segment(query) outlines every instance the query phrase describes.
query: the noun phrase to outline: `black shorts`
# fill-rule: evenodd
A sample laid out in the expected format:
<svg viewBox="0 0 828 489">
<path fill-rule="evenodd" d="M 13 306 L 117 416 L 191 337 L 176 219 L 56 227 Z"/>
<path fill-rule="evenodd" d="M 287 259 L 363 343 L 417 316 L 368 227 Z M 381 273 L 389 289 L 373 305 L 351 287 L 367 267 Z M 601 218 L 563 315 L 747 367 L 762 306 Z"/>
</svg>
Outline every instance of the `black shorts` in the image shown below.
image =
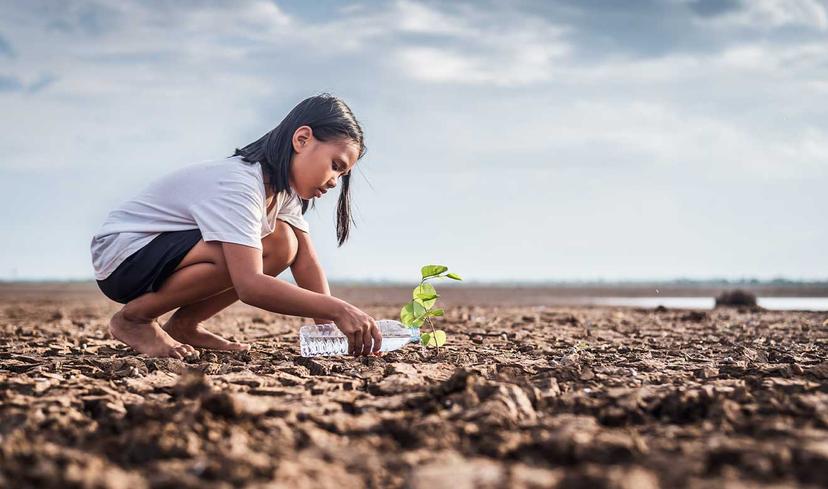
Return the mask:
<svg viewBox="0 0 828 489">
<path fill-rule="evenodd" d="M 109 299 L 124 304 L 146 293 L 157 291 L 171 274 L 186 255 L 203 237 L 199 229 L 181 231 L 167 232 L 162 233 L 142 248 L 131 255 L 123 262 L 105 279 L 96 281 L 100 289 Z"/>
</svg>

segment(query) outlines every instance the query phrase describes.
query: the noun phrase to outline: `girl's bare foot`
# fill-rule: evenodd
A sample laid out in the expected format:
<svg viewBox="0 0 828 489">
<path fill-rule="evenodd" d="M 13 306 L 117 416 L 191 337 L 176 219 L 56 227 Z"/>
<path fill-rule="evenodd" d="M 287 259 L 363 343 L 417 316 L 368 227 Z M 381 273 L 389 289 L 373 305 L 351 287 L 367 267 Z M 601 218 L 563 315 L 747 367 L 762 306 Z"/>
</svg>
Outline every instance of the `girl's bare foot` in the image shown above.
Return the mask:
<svg viewBox="0 0 828 489">
<path fill-rule="evenodd" d="M 183 343 L 196 347 L 216 350 L 239 351 L 244 351 L 250 348 L 249 344 L 230 341 L 215 334 L 207 330 L 196 322 L 192 322 L 179 318 L 174 314 L 163 327 L 163 330 L 173 338 Z"/>
<path fill-rule="evenodd" d="M 155 323 L 130 320 L 125 318 L 122 310 L 114 315 L 110 322 L 109 330 L 113 337 L 121 341 L 141 353 L 155 357 L 169 357 L 181 359 L 194 355 L 198 357 L 198 352 L 191 346 L 180 343 L 171 337 Z"/>
</svg>

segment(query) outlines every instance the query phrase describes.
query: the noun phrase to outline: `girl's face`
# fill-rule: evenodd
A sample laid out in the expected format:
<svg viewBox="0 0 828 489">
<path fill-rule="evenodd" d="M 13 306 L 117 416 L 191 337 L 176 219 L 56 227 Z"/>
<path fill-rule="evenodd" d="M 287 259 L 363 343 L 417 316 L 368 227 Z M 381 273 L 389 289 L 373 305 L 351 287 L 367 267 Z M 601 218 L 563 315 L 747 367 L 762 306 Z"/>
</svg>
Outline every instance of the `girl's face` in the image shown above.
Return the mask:
<svg viewBox="0 0 828 489">
<path fill-rule="evenodd" d="M 292 141 L 294 152 L 290 171 L 291 179 L 290 183 L 296 193 L 302 198 L 307 200 L 320 197 L 330 189 L 336 187 L 338 179 L 344 174 L 349 173 L 356 163 L 360 151 L 357 143 L 349 139 L 322 141 L 315 138 L 310 127 L 302 126 L 295 131 Z"/>
</svg>

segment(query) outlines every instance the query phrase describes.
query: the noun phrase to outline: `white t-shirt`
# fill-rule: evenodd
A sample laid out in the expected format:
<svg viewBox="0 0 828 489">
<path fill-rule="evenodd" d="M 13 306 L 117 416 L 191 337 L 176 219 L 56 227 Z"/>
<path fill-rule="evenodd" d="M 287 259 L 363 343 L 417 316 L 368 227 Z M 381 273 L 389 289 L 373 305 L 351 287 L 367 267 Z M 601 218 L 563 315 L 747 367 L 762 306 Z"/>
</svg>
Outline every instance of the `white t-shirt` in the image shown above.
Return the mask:
<svg viewBox="0 0 828 489">
<path fill-rule="evenodd" d="M 204 241 L 219 241 L 239 244 L 262 249 L 261 238 L 273 232 L 276 218 L 308 233 L 309 227 L 301 212 L 301 200 L 292 189 L 278 193 L 275 197 L 276 202 L 270 214 L 266 214 L 266 197 L 261 164 L 244 162 L 238 156 L 186 166 L 152 183 L 138 195 L 110 212 L 103 225 L 94 236 L 91 243 L 92 261 L 97 281 L 105 279 L 127 258 L 163 232 L 200 229 Z"/>
</svg>

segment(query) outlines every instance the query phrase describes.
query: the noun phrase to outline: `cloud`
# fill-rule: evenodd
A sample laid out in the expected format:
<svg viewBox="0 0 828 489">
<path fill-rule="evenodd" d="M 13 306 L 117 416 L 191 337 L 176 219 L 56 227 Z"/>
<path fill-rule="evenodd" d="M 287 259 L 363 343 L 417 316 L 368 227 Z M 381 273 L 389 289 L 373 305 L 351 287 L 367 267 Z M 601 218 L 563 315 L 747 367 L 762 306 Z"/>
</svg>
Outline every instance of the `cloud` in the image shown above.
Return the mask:
<svg viewBox="0 0 828 489">
<path fill-rule="evenodd" d="M 27 83 L 15 76 L 4 76 L 0 75 L 0 92 L 23 92 L 36 93 L 45 89 L 54 83 L 57 78 L 51 75 L 42 75 L 37 79 L 29 83 Z"/>
<path fill-rule="evenodd" d="M 743 0 L 741 9 L 731 10 L 715 19 L 717 24 L 732 27 L 745 27 L 763 30 L 768 30 L 792 27 L 808 28 L 823 32 L 828 30 L 828 8 L 817 0 Z"/>
<path fill-rule="evenodd" d="M 0 56 L 5 56 L 11 58 L 15 57 L 15 52 L 13 47 L 11 43 L 2 36 L 0 34 Z"/>
<path fill-rule="evenodd" d="M 692 11 L 700 16 L 705 18 L 714 17 L 736 10 L 740 7 L 740 0 L 692 0 L 686 3 Z"/>
<path fill-rule="evenodd" d="M 514 25 L 492 25 L 482 21 L 477 27 L 453 31 L 454 47 L 434 47 L 412 43 L 398 50 L 396 56 L 396 67 L 415 79 L 430 82 L 452 82 L 495 85 L 500 86 L 516 86 L 547 81 L 554 77 L 557 65 L 571 50 L 564 38 L 565 29 L 536 18 L 527 17 L 516 20 Z"/>
<path fill-rule="evenodd" d="M 771 40 L 776 43 L 796 43 L 802 40 L 825 42 L 824 29 L 825 3 L 818 0 L 671 0 L 642 0 L 626 2 L 607 0 L 560 0 L 551 2 L 534 0 L 523 0 L 519 2 L 521 10 L 569 27 L 572 31 L 569 37 L 579 58 L 599 60 L 619 56 L 648 58 L 689 54 L 713 54 L 733 44 Z"/>
<path fill-rule="evenodd" d="M 31 108 L 55 114 L 51 146 L 65 150 L 64 165 L 81 164 L 85 159 L 75 142 L 81 136 L 97 147 L 122 139 L 145 141 L 154 133 L 161 145 L 199 141 L 187 122 L 195 114 L 218 135 L 223 121 L 210 115 L 241 112 L 260 114 L 247 123 L 252 127 L 274 118 L 289 102 L 268 102 L 286 90 L 301 94 L 302 80 L 316 75 L 358 93 L 360 85 L 392 83 L 428 101 L 430 85 L 459 93 L 452 106 L 486 114 L 482 120 L 501 120 L 524 110 L 529 131 L 519 123 L 499 127 L 483 151 L 564 151 L 580 162 L 587 157 L 572 154 L 579 143 L 612 149 L 616 161 L 676 159 L 667 148 L 703 159 L 725 152 L 728 145 L 766 148 L 776 139 L 794 141 L 812 121 L 793 116 L 788 127 L 775 129 L 772 114 L 782 107 L 795 114 L 809 109 L 805 96 L 824 95 L 828 52 L 822 43 L 775 43 L 754 40 L 724 43 L 716 50 L 697 51 L 679 49 L 665 56 L 639 56 L 622 47 L 595 57 L 584 56 L 583 39 L 598 36 L 594 26 L 618 28 L 632 13 L 657 12 L 670 25 L 701 30 L 692 17 L 700 15 L 721 29 L 745 8 L 728 2 L 635 3 L 624 9 L 610 2 L 590 11 L 589 23 L 580 15 L 590 6 L 579 1 L 534 5 L 522 10 L 494 4 L 484 9 L 473 5 L 400 1 L 378 8 L 350 8 L 327 20 L 309 22 L 265 0 L 234 3 L 196 3 L 186 8 L 166 2 L 67 2 L 58 13 L 66 29 L 49 32 L 50 18 L 29 13 L 28 21 L 48 30 L 41 41 L 25 44 L 25 60 L 12 64 L 14 76 L 5 81 L 6 90 L 48 90 L 60 98 L 12 101 L 8 109 L 19 117 L 16 129 L 22 134 L 43 122 Z M 745 120 L 736 111 L 720 109 L 751 97 L 775 101 L 751 109 L 755 120 Z M 502 105 L 489 96 L 466 103 L 461 93 L 465 86 L 496 91 Z M 137 134 L 134 125 L 124 124 L 133 114 L 151 118 L 157 130 Z M 476 125 L 485 133 L 480 123 L 449 112 L 442 119 L 458 130 Z M 699 154 L 692 139 L 706 133 L 723 148 Z M 474 145 L 474 135 L 447 140 L 445 152 L 462 151 Z M 79 101 L 89 104 L 85 122 L 67 116 Z M 768 150 L 765 157 L 750 158 L 758 168 L 780 151 Z M 54 159 L 31 157 L 24 164 L 56 165 Z M 532 99 L 544 100 L 552 110 L 534 112 Z M 812 148 L 808 154 L 820 155 L 820 137 L 802 146 Z M 24 38 L 29 27 L 7 26 L 16 37 Z M 648 32 L 656 43 L 665 30 L 657 27 Z M 549 12 L 564 12 L 556 23 L 549 20 Z M 438 141 L 445 136 L 425 131 Z"/>
<path fill-rule="evenodd" d="M 12 76 L 0 76 L 0 92 L 19 91 L 23 89 L 24 87 L 23 83 L 17 78 Z"/>
<path fill-rule="evenodd" d="M 322 9 L 316 4 L 282 4 L 259 0 L 232 2 L 94 1 L 8 3 L 0 8 L 0 56 L 4 59 L 0 95 L 5 117 L 0 132 L 0 172 L 10 177 L 0 207 L 13 208 L 31 188 L 61 197 L 12 217 L 8 227 L 49 219 L 63 223 L 67 243 L 80 257 L 72 270 L 86 270 L 88 236 L 109 208 L 151 179 L 179 165 L 227 154 L 273 127 L 298 100 L 320 91 L 332 91 L 347 100 L 366 128 L 370 150 L 357 172 L 370 178 L 371 187 L 357 177 L 355 205 L 361 228 L 349 259 L 340 259 L 326 214 L 316 217 L 315 237 L 338 277 L 354 275 L 360 262 L 407 276 L 392 255 L 418 257 L 439 242 L 448 257 L 471 269 L 489 258 L 468 248 L 468 242 L 486 242 L 486 253 L 514 254 L 514 243 L 502 237 L 517 229 L 533 243 L 504 270 L 490 270 L 491 275 L 597 274 L 673 269 L 670 260 L 697 264 L 718 259 L 713 241 L 762 242 L 762 232 L 736 234 L 735 228 L 711 203 L 723 208 L 737 199 L 759 216 L 779 216 L 778 205 L 766 200 L 761 191 L 780 187 L 785 207 L 800 211 L 800 220 L 778 219 L 793 231 L 828 239 L 806 219 L 828 203 L 818 190 L 828 183 L 826 109 L 819 102 L 828 92 L 828 49 L 817 3 L 801 2 L 792 12 L 778 13 L 774 2 L 656 1 L 459 2 L 403 1 Z M 28 267 L 58 270 L 62 263 L 20 258 L 33 246 L 24 236 L 0 251 L 0 276 L 7 267 L 1 256 L 14 257 L 24 276 Z M 425 202 L 437 210 L 430 234 L 412 237 L 401 218 Z M 627 261 L 600 243 L 622 241 L 624 251 L 643 258 Z M 550 243 L 570 260 L 548 258 Z M 784 233 L 775 233 L 773 248 L 784 249 Z M 779 270 L 813 270 L 799 263 Z M 646 254 L 662 253 L 663 261 L 650 261 Z M 759 246 L 752 257 L 770 253 Z M 4 41 L 14 56 L 3 55 Z M 716 255 L 696 255 L 700 248 Z"/>
<path fill-rule="evenodd" d="M 50 74 L 41 75 L 41 76 L 27 86 L 27 90 L 32 93 L 36 93 L 44 90 L 51 86 L 58 81 L 58 77 Z"/>
<path fill-rule="evenodd" d="M 86 168 L 109 163 L 94 156 L 125 144 L 133 145 L 132 156 L 119 155 L 120 163 L 138 169 L 146 158 L 156 158 L 161 165 L 165 154 L 174 161 L 188 158 L 180 149 L 203 147 L 207 141 L 230 152 L 239 142 L 227 134 L 226 113 L 243 120 L 234 124 L 236 132 L 258 124 L 251 101 L 271 95 L 281 85 L 244 66 L 248 51 L 256 48 L 259 39 L 275 33 L 290 20 L 271 2 L 252 2 L 177 9 L 167 2 L 157 5 L 130 2 L 61 2 L 57 12 L 16 11 L 6 18 L 17 20 L 3 29 L 18 41 L 19 55 L 7 65 L 13 74 L 0 84 L 9 94 L 3 102 L 5 115 L 15 121 L 0 138 L 0 147 L 17 155 L 3 161 L 2 167 L 27 169 Z M 31 134 L 40 134 L 42 146 L 23 144 Z M 62 29 L 54 29 L 52 16 L 60 18 Z"/>
<path fill-rule="evenodd" d="M 453 36 L 466 37 L 474 33 L 474 29 L 470 26 L 465 17 L 458 15 L 450 15 L 417 2 L 409 1 L 397 1 L 393 10 L 389 13 L 392 23 L 399 31 L 429 34 L 443 34 Z"/>
</svg>

